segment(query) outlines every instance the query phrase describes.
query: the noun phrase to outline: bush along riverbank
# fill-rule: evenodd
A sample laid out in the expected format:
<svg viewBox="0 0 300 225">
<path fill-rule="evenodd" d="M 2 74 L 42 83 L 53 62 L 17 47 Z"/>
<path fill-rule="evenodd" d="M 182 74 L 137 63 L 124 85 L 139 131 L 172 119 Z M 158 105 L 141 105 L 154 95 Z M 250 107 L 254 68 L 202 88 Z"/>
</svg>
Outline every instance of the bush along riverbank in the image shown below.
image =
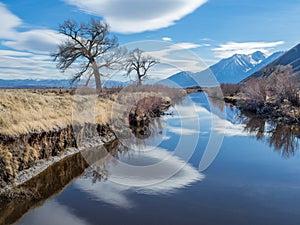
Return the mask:
<svg viewBox="0 0 300 225">
<path fill-rule="evenodd" d="M 2 192 L 8 188 L 12 188 L 25 182 L 52 164 L 67 156 L 92 146 L 102 145 L 113 140 L 118 138 L 120 134 L 124 135 L 127 132 L 137 133 L 138 127 L 142 127 L 150 123 L 151 118 L 159 116 L 173 104 L 175 100 L 183 97 L 184 93 L 180 90 L 164 87 L 159 85 L 155 86 L 149 86 L 142 87 L 130 87 L 125 91 L 109 93 L 100 97 L 89 90 L 80 91 L 79 95 L 73 91 L 65 90 L 56 91 L 50 90 L 0 90 L 0 172 L 0 186 Z M 144 135 L 140 131 L 144 129 L 143 127 L 138 133 Z M 94 109 L 91 116 L 91 109 Z"/>
<path fill-rule="evenodd" d="M 253 78 L 241 84 L 222 84 L 221 88 L 224 96 L 224 100 L 228 103 L 234 104 L 236 106 L 243 112 L 251 112 L 262 118 L 271 119 L 281 122 L 288 123 L 300 123 L 300 89 L 299 74 L 294 72 L 290 66 L 278 66 L 270 76 L 266 77 Z"/>
</svg>

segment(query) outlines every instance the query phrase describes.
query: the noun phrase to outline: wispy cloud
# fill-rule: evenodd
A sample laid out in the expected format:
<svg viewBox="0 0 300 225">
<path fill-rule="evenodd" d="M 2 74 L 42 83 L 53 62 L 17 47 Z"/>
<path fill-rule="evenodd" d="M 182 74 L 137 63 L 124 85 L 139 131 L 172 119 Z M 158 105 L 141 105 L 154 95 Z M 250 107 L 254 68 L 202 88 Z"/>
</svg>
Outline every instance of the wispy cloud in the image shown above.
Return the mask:
<svg viewBox="0 0 300 225">
<path fill-rule="evenodd" d="M 214 52 L 216 57 L 219 58 L 226 58 L 231 56 L 234 54 L 250 54 L 256 51 L 260 51 L 266 54 L 270 54 L 271 51 L 276 47 L 280 45 L 284 44 L 284 41 L 278 41 L 274 42 L 228 42 L 217 47 L 212 49 Z"/>
<path fill-rule="evenodd" d="M 15 34 L 17 38 L 11 38 L 10 40 L 2 42 L 2 44 L 8 47 L 19 50 L 23 50 L 31 52 L 44 54 L 48 54 L 52 51 L 56 51 L 57 47 L 61 42 L 64 38 L 63 36 L 59 35 L 56 31 L 52 30 L 43 29 L 37 30 L 39 29 L 34 29 L 36 30 L 31 30 L 23 32 L 15 32 Z"/>
<path fill-rule="evenodd" d="M 54 79 L 63 79 L 71 77 L 71 72 L 75 71 L 69 71 L 69 73 L 63 74 L 58 71 L 50 56 L 48 55 L 44 55 L 25 52 L 18 51 L 14 51 L 0 50 L 0 78 L 3 79 L 49 79 L 47 78 Z"/>
<path fill-rule="evenodd" d="M 159 0 L 146 1 L 136 0 L 101 0 L 103 1 L 95 0 L 84 1 L 80 0 L 65 0 L 66 3 L 77 6 L 80 9 L 88 13 L 102 17 L 110 24 L 113 31 L 121 33 L 135 33 L 163 28 L 173 25 L 177 21 L 189 14 L 208 1 L 206 0 L 177 0 L 173 1 Z"/>
<path fill-rule="evenodd" d="M 156 42 L 146 42 L 135 47 L 143 49 L 147 53 L 152 56 L 160 60 L 161 63 L 157 66 L 156 66 L 150 71 L 152 78 L 157 79 L 163 79 L 171 75 L 181 71 L 185 71 L 198 72 L 203 70 L 207 68 L 207 66 L 199 56 L 193 52 L 193 50 L 203 46 L 200 44 L 189 42 L 184 42 L 173 44 L 162 42 L 164 43 Z M 152 46 L 152 49 L 147 48 L 147 46 Z"/>
<path fill-rule="evenodd" d="M 203 46 L 203 45 L 192 43 L 187 42 L 184 42 L 176 44 L 177 47 L 185 49 L 193 49 L 198 48 Z"/>
<path fill-rule="evenodd" d="M 29 213 L 24 219 L 22 224 L 26 224 L 37 225 L 41 224 L 45 225 L 60 224 L 84 225 L 86 225 L 91 224 L 87 221 L 77 216 L 72 209 L 67 206 L 61 204 L 55 200 L 51 200 L 49 201 L 48 201 L 42 206 Z M 53 213 L 49 214 L 50 210 Z M 55 216 L 52 215 L 55 214 Z"/>
<path fill-rule="evenodd" d="M 135 203 L 128 194 L 129 191 L 149 195 L 167 195 L 187 186 L 195 182 L 203 180 L 206 177 L 201 173 L 200 173 L 192 166 L 177 156 L 172 154 L 165 149 L 149 146 L 145 146 L 140 154 L 129 159 L 124 158 L 117 163 L 107 163 L 111 176 L 109 176 L 107 182 L 97 182 L 91 186 L 91 180 L 88 178 L 82 178 L 75 181 L 75 187 L 93 196 L 97 200 L 104 202 L 123 208 L 131 208 L 135 206 Z M 132 164 L 134 159 L 146 164 L 143 166 L 140 162 L 138 167 Z"/>
<path fill-rule="evenodd" d="M 162 40 L 165 41 L 172 41 L 172 38 L 168 37 L 163 37 Z"/>
<path fill-rule="evenodd" d="M 76 68 L 76 65 L 65 74 L 61 74 L 56 68 L 49 54 L 51 52 L 56 50 L 57 45 L 65 38 L 54 30 L 46 29 L 31 29 L 27 26 L 25 30 L 19 31 L 24 24 L 22 20 L 8 10 L 4 4 L 0 4 L 0 12 L 3 12 L 0 16 L 5 22 L 9 17 L 9 22 L 5 24 L 4 28 L 0 30 L 1 45 L 10 48 L 10 50 L 0 50 L 0 60 L 1 64 L 0 77 L 6 79 L 46 78 L 63 78 L 70 77 Z M 146 50 L 150 54 L 160 59 L 163 65 L 154 68 L 151 72 L 152 79 L 159 79 L 167 77 L 179 71 L 185 70 L 194 71 L 201 71 L 205 66 L 197 56 L 188 51 L 204 46 L 201 44 L 186 42 L 171 44 L 162 47 L 155 45 L 154 49 Z M 186 2 L 180 0 L 178 4 L 192 6 L 204 1 Z M 105 3 L 97 3 L 92 0 L 96 5 L 100 4 L 111 5 L 110 1 L 102 1 Z M 163 40 L 168 41 L 172 41 L 172 37 L 164 36 Z M 146 44 L 146 46 L 135 46 L 144 50 L 144 47 L 151 46 Z M 141 23 L 138 20 L 133 23 Z M 114 6 L 119 5 L 114 2 Z M 152 1 L 151 5 L 156 5 Z M 146 3 L 137 3 L 137 5 Z M 148 23 L 141 22 L 144 25 Z M 88 5 L 92 3 L 84 3 Z M 75 4 L 76 1 L 71 1 Z M 123 1 L 119 4 L 123 4 Z"/>
<path fill-rule="evenodd" d="M 26 27 L 26 30 L 22 29 L 22 31 L 18 28 L 23 28 L 24 25 L 23 21 L 18 17 L 8 10 L 4 4 L 0 3 L 0 21 L 6 21 L 1 24 L 0 35 L 1 45 L 10 50 L 0 50 L 0 66 L 1 64 L 0 77 L 3 79 L 17 79 L 40 78 L 62 78 L 69 77 L 71 73 L 68 73 L 63 75 L 58 71 L 49 54 L 50 52 L 55 51 L 59 43 L 64 39 L 63 35 L 58 34 L 56 31 L 48 29 L 30 29 L 30 27 Z"/>
<path fill-rule="evenodd" d="M 15 31 L 14 29 L 22 24 L 22 23 L 21 19 L 20 19 L 9 11 L 5 6 L 4 4 L 0 2 L 0 17 L 1 25 L 0 34 L 0 38 L 6 39 L 7 38 L 11 38 L 15 37 Z"/>
<path fill-rule="evenodd" d="M 5 40 L 1 44 L 7 47 L 17 50 L 24 50 L 35 53 L 40 53 L 49 54 L 49 52 L 55 50 L 58 44 L 62 41 L 64 37 L 57 32 L 53 30 L 45 29 L 29 29 L 25 31 L 21 31 L 17 30 L 23 26 L 23 21 L 7 9 L 5 5 L 0 2 L 0 21 L 6 21 L 1 23 L 0 38 Z"/>
</svg>

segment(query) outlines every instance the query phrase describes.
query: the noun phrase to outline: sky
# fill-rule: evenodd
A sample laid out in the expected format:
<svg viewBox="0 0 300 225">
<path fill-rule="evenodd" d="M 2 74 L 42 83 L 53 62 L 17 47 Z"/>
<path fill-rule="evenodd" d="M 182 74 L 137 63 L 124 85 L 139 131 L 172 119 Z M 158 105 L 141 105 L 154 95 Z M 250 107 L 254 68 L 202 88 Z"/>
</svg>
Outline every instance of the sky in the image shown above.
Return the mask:
<svg viewBox="0 0 300 225">
<path fill-rule="evenodd" d="M 0 0 L 0 79 L 59 79 L 70 78 L 75 71 L 75 67 L 63 74 L 56 67 L 49 53 L 56 51 L 58 46 L 65 38 L 57 33 L 57 27 L 67 19 L 71 19 L 80 22 L 88 22 L 92 17 L 106 21 L 110 26 L 112 34 L 118 37 L 120 45 L 130 48 L 139 47 L 160 60 L 163 64 L 152 72 L 155 79 L 161 79 L 183 70 L 198 72 L 222 59 L 237 53 L 244 54 L 249 54 L 259 50 L 268 55 L 277 51 L 287 50 L 299 43 L 300 31 L 299 27 L 300 17 L 300 0 L 182 0 L 64 0 L 46 0 L 42 1 L 34 0 Z"/>
</svg>

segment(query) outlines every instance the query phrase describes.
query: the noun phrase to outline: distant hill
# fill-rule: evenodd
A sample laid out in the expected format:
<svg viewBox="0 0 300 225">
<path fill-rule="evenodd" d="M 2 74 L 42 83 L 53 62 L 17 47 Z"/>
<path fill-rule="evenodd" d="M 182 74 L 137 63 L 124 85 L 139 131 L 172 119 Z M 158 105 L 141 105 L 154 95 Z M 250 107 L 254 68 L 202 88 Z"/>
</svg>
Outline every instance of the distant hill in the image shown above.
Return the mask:
<svg viewBox="0 0 300 225">
<path fill-rule="evenodd" d="M 0 88 L 69 88 L 73 86 L 70 84 L 70 80 L 52 80 L 48 79 L 44 80 L 24 79 L 6 80 L 0 79 Z"/>
<path fill-rule="evenodd" d="M 45 79 L 20 79 L 8 80 L 0 79 L 0 88 L 68 88 L 77 87 L 78 83 L 74 83 L 73 86 L 68 79 L 57 80 Z M 123 87 L 129 84 L 129 82 L 124 82 L 112 80 L 108 80 L 104 82 L 103 86 L 108 87 L 118 87 L 122 86 Z"/>
<path fill-rule="evenodd" d="M 248 77 L 243 80 L 242 82 L 244 82 L 250 79 L 251 78 L 257 78 L 262 76 L 267 77 L 274 71 L 277 66 L 281 65 L 286 66 L 286 65 L 290 65 L 292 66 L 294 71 L 296 72 L 300 72 L 300 44 L 297 45 L 282 55 L 272 62 L 268 64 L 264 67 L 260 69 L 260 70 L 253 73 Z"/>
<path fill-rule="evenodd" d="M 103 86 L 106 87 L 110 88 L 113 87 L 124 87 L 128 85 L 129 84 L 131 83 L 129 81 L 127 82 L 118 81 L 114 80 L 107 80 L 103 82 Z"/>
<path fill-rule="evenodd" d="M 193 79 L 193 78 L 195 74 L 191 72 L 183 71 L 178 73 L 177 73 L 171 76 L 166 79 L 158 81 L 159 84 L 161 84 L 174 87 L 183 87 L 196 86 L 198 85 L 195 79 Z"/>
<path fill-rule="evenodd" d="M 240 54 L 236 54 L 228 58 L 221 60 L 217 63 L 205 70 L 200 72 L 194 73 L 184 71 L 173 75 L 166 79 L 159 82 L 170 86 L 175 86 L 177 85 L 182 87 L 195 86 L 199 85 L 198 83 L 202 85 L 208 85 L 208 86 L 217 84 L 216 83 L 215 77 L 219 83 L 237 83 L 244 79 L 248 76 L 261 69 L 270 63 L 275 60 L 283 54 L 283 52 L 277 52 L 273 54 L 269 57 L 266 57 L 262 52 L 258 51 L 248 55 Z"/>
</svg>

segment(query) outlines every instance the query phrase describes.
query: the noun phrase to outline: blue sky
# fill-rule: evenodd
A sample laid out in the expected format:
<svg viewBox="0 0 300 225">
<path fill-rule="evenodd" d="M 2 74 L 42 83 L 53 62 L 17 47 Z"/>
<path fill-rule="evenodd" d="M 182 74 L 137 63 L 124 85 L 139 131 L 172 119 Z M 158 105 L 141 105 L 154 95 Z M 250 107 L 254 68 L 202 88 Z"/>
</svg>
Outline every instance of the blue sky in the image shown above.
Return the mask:
<svg viewBox="0 0 300 225">
<path fill-rule="evenodd" d="M 275 0 L 155 0 L 148 1 L 144 0 L 46 0 L 42 1 L 34 0 L 0 0 L 0 22 L 1 26 L 0 33 L 0 78 L 4 79 L 21 78 L 61 78 L 70 77 L 74 71 L 71 70 L 65 74 L 61 74 L 55 67 L 49 56 L 49 52 L 54 51 L 63 38 L 56 33 L 58 25 L 67 19 L 74 19 L 80 22 L 89 20 L 91 16 L 107 21 L 110 25 L 112 31 L 118 38 L 121 45 L 144 48 L 152 54 L 171 66 L 165 66 L 163 73 L 156 71 L 157 78 L 164 78 L 179 70 L 199 71 L 223 58 L 236 53 L 248 54 L 258 50 L 270 55 L 273 51 L 286 50 L 299 43 L 300 31 L 299 27 L 300 17 L 300 0 L 287 0 L 283 1 Z"/>
</svg>

